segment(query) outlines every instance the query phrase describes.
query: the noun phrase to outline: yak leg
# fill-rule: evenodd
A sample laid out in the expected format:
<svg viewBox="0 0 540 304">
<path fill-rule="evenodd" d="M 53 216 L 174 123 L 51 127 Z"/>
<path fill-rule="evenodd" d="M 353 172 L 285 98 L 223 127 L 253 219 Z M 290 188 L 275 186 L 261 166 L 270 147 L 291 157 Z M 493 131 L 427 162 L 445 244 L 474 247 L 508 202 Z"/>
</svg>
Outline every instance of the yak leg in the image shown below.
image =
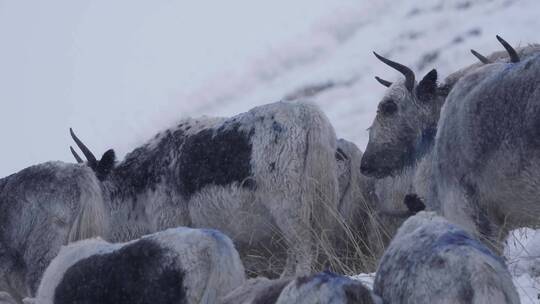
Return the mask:
<svg viewBox="0 0 540 304">
<path fill-rule="evenodd" d="M 277 217 L 276 220 L 278 226 L 282 234 L 286 241 L 287 247 L 287 257 L 285 267 L 281 275 L 282 278 L 292 276 L 297 276 L 306 275 L 310 273 L 312 269 L 314 244 L 312 234 L 306 222 L 302 219 L 297 217 L 293 217 L 289 214 L 284 217 Z"/>
<path fill-rule="evenodd" d="M 498 237 L 500 232 L 498 226 L 493 221 L 493 216 L 489 213 L 493 210 L 488 210 L 481 206 L 474 187 L 469 185 L 463 186 L 459 187 L 453 186 L 441 188 L 445 191 L 439 190 L 439 197 L 442 203 L 442 214 L 450 221 L 473 234 L 492 250 L 498 254 L 501 254 L 503 249 Z"/>
</svg>

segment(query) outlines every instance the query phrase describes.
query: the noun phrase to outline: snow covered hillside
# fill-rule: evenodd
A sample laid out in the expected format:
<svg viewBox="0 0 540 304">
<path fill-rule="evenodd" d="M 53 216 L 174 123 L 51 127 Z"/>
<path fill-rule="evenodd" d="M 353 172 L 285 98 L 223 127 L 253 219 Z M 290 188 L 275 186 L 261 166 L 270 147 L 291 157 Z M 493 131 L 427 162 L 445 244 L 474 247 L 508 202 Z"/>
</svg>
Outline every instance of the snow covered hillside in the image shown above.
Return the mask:
<svg viewBox="0 0 540 304">
<path fill-rule="evenodd" d="M 184 111 L 199 114 L 232 114 L 266 102 L 301 95 L 307 95 L 323 108 L 334 124 L 340 137 L 352 140 L 364 148 L 367 141 L 366 128 L 370 125 L 375 113 L 376 106 L 385 89 L 372 78 L 376 75 L 388 80 L 394 80 L 401 75 L 378 61 L 373 55 L 374 51 L 409 66 L 421 75 L 436 67 L 442 77 L 477 60 L 468 52 L 472 47 L 485 55 L 502 48 L 495 38 L 498 33 L 515 46 L 540 41 L 538 37 L 540 2 L 536 0 L 420 0 L 410 1 L 370 1 L 341 8 L 314 24 L 310 31 L 295 38 L 278 49 L 272 50 L 247 65 L 240 75 L 217 78 L 197 91 L 184 97 L 194 103 L 185 104 Z"/>
</svg>

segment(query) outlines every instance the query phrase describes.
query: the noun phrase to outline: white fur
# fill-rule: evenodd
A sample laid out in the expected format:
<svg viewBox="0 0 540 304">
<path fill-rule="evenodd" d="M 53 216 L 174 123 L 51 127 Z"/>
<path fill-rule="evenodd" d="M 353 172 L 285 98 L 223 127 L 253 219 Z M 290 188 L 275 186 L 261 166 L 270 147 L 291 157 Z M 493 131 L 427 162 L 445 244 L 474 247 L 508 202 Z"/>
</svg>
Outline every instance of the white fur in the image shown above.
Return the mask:
<svg viewBox="0 0 540 304">
<path fill-rule="evenodd" d="M 242 187 L 246 180 L 220 186 L 209 184 L 198 191 L 187 200 L 179 193 L 175 180 L 163 181 L 151 189 L 146 189 L 136 197 L 136 201 L 131 197 L 114 197 L 117 189 L 129 189 L 130 185 L 124 185 L 122 180 L 105 181 L 104 188 L 110 198 L 110 211 L 116 224 L 112 226 L 107 238 L 114 241 L 125 241 L 149 233 L 180 225 L 198 227 L 217 228 L 232 237 L 244 257 L 254 255 L 253 244 L 269 244 L 273 240 L 284 240 L 283 248 L 274 248 L 287 253 L 286 261 L 278 261 L 283 275 L 306 274 L 311 271 L 316 246 L 324 246 L 315 240 L 317 233 L 334 233 L 337 226 L 338 191 L 335 132 L 328 119 L 316 105 L 303 102 L 278 102 L 258 107 L 229 119 L 217 118 L 185 119 L 178 126 L 162 133 L 173 132 L 179 128 L 188 136 L 206 129 L 216 129 L 233 119 L 240 126 L 238 130 L 253 134 L 250 138 L 252 147 L 250 164 L 252 173 L 250 177 L 256 185 L 255 190 Z M 175 173 L 177 163 L 182 157 L 182 146 L 169 153 L 169 170 Z M 164 135 L 159 135 L 145 146 L 147 153 L 154 153 Z M 276 123 L 282 131 L 275 131 Z M 264 271 L 256 266 L 254 271 Z M 252 269 L 248 260 L 246 267 Z M 275 170 L 268 170 L 272 164 Z"/>
<path fill-rule="evenodd" d="M 186 288 L 186 294 L 187 303 L 215 303 L 219 297 L 223 296 L 244 282 L 244 270 L 238 254 L 229 238 L 217 231 L 213 230 L 182 228 L 176 228 L 145 236 L 140 239 L 150 239 L 156 241 L 161 246 L 171 249 L 182 268 L 185 273 L 184 284 Z M 133 244 L 139 240 L 118 244 L 112 244 L 100 239 L 91 239 L 74 243 L 63 247 L 58 255 L 51 263 L 45 272 L 36 297 L 37 303 L 44 304 L 53 303 L 55 290 L 62 279 L 66 271 L 76 263 L 91 256 L 114 252 L 129 244 Z"/>
</svg>

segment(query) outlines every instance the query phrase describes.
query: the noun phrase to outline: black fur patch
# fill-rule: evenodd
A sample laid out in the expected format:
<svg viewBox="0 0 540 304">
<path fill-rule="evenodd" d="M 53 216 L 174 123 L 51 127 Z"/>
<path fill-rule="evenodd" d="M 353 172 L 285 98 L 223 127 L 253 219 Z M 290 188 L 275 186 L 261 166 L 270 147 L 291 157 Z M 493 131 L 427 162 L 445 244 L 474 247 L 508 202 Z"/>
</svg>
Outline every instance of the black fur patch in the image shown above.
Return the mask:
<svg viewBox="0 0 540 304">
<path fill-rule="evenodd" d="M 407 207 L 410 213 L 413 215 L 423 210 L 425 210 L 425 205 L 422 199 L 415 194 L 407 194 L 404 199 L 404 203 Z"/>
<path fill-rule="evenodd" d="M 196 134 L 186 138 L 179 161 L 178 176 L 180 184 L 180 191 L 187 199 L 189 197 L 207 185 L 226 185 L 236 182 L 242 183 L 242 187 L 252 189 L 256 186 L 251 178 L 251 163 L 252 145 L 250 141 L 252 134 L 244 132 L 239 130 L 240 124 L 235 123 L 226 127 L 222 127 L 217 130 L 207 129 L 203 130 Z"/>
<path fill-rule="evenodd" d="M 370 293 L 368 289 L 362 286 L 358 286 L 361 285 L 359 282 L 356 284 L 345 285 L 343 288 L 345 293 L 346 299 L 346 304 L 356 304 L 360 303 L 364 304 L 373 303 L 373 300 Z"/>
<path fill-rule="evenodd" d="M 147 145 L 138 148 L 128 154 L 123 162 L 113 169 L 113 175 L 119 185 L 126 185 L 128 193 L 123 194 L 131 194 L 134 196 L 149 189 L 155 191 L 155 186 L 163 180 L 173 181 L 177 180 L 169 166 L 178 155 L 181 147 L 184 142 L 186 137 L 183 129 L 178 129 L 173 131 L 168 130 L 161 134 L 161 138 L 155 147 Z"/>
<path fill-rule="evenodd" d="M 184 274 L 177 265 L 171 265 L 166 256 L 168 252 L 151 240 L 141 240 L 112 253 L 92 256 L 78 262 L 68 269 L 55 291 L 54 298 L 54 304 L 71 304 L 75 303 L 94 304 L 159 304 L 186 303 L 185 287 L 183 286 Z"/>
<path fill-rule="evenodd" d="M 289 282 L 288 280 L 284 280 L 284 281 L 277 284 L 274 284 L 259 294 L 255 297 L 252 303 L 255 304 L 275 304 L 280 295 L 283 289 L 287 286 Z"/>
<path fill-rule="evenodd" d="M 473 303 L 475 292 L 475 291 L 472 287 L 472 283 L 469 275 L 467 279 L 468 283 L 469 281 L 471 283 L 465 284 L 464 283 L 460 289 L 459 298 L 462 301 L 458 301 L 461 303 Z"/>
<path fill-rule="evenodd" d="M 410 157 L 414 159 L 414 163 L 419 160 L 423 158 L 426 154 L 430 153 L 434 146 L 435 138 L 437 131 L 437 127 L 429 127 L 421 131 L 423 132 L 418 140 L 417 140 L 414 151 L 414 157 Z"/>
</svg>

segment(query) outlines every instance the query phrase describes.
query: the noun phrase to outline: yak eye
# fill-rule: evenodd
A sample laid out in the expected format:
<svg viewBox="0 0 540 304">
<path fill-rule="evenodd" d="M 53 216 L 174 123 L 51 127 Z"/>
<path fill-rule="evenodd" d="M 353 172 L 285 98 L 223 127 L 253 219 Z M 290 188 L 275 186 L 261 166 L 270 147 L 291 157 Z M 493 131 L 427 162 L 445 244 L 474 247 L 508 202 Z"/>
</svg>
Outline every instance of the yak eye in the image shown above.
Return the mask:
<svg viewBox="0 0 540 304">
<path fill-rule="evenodd" d="M 383 115 L 388 116 L 394 114 L 397 110 L 397 104 L 392 100 L 386 100 L 379 105 L 379 112 Z"/>
</svg>

